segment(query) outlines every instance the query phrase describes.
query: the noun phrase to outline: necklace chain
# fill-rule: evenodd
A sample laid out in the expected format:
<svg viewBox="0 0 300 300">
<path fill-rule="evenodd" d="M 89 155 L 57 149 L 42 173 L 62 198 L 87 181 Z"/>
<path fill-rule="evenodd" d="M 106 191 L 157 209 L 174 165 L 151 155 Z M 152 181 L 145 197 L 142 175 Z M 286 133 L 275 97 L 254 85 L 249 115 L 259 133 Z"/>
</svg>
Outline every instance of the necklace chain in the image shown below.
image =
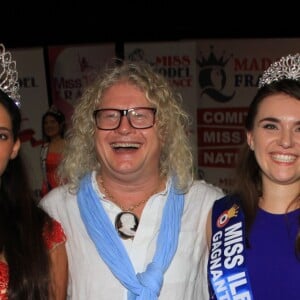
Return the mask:
<svg viewBox="0 0 300 300">
<path fill-rule="evenodd" d="M 148 201 L 148 198 L 145 199 L 127 208 L 126 208 L 114 199 L 114 197 L 109 193 L 104 185 L 104 182 L 101 176 L 99 178 L 99 182 L 103 191 L 105 198 L 108 198 L 118 205 L 122 210 L 123 211 L 127 211 L 132 212 L 137 208 Z"/>
</svg>

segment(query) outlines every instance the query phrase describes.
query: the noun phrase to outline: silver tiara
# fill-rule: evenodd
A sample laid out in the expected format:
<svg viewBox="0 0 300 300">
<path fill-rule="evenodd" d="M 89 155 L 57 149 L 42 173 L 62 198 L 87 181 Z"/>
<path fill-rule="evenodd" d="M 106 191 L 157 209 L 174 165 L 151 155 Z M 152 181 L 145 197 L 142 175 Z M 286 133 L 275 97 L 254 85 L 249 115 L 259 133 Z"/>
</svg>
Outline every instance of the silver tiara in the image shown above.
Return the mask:
<svg viewBox="0 0 300 300">
<path fill-rule="evenodd" d="M 19 88 L 20 88 L 18 80 L 18 73 L 16 69 L 16 62 L 12 60 L 11 53 L 5 50 L 4 44 L 0 44 L 0 89 L 5 93 L 15 102 L 18 107 L 20 107 L 20 99 Z"/>
<path fill-rule="evenodd" d="M 270 84 L 275 81 L 280 81 L 278 80 L 286 79 L 299 80 L 300 78 L 300 54 L 298 53 L 294 55 L 287 55 L 286 57 L 282 57 L 280 60 L 275 62 L 271 64 L 267 70 L 265 70 L 262 76 L 259 81 L 258 87 L 260 88 L 266 85 Z"/>
</svg>

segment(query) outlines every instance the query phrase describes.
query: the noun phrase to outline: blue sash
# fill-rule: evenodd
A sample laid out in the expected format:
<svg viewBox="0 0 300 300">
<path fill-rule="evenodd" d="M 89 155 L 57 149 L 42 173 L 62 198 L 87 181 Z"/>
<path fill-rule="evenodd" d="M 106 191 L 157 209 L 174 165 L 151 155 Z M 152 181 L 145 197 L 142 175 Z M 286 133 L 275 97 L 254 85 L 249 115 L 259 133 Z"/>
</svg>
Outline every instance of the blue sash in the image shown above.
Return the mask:
<svg viewBox="0 0 300 300">
<path fill-rule="evenodd" d="M 246 300 L 254 300 L 245 260 L 245 235 L 244 216 L 237 199 L 231 196 L 225 196 L 214 203 L 212 214 L 212 234 L 208 266 L 208 280 L 210 288 L 210 299 L 227 300 L 241 299 Z"/>
</svg>

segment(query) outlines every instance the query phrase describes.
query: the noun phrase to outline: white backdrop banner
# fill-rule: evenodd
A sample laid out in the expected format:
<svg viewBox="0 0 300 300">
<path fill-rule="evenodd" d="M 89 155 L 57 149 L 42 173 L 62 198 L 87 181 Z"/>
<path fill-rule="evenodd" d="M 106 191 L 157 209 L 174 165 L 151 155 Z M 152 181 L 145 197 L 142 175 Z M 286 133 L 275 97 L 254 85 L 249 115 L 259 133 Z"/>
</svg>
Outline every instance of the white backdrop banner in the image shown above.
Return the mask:
<svg viewBox="0 0 300 300">
<path fill-rule="evenodd" d="M 195 160 L 195 168 L 206 180 L 219 186 L 229 192 L 233 183 L 232 175 L 238 152 L 245 138 L 243 127 L 248 105 L 256 93 L 258 80 L 264 70 L 275 60 L 290 53 L 300 52 L 300 39 L 287 38 L 285 39 L 212 39 L 170 42 L 125 43 L 124 48 L 124 57 L 132 59 L 144 59 L 151 63 L 161 73 L 168 78 L 176 90 L 182 94 L 185 108 L 191 116 L 193 121 L 190 130 L 190 134 Z M 43 48 L 29 48 L 27 49 L 12 49 L 13 58 L 17 63 L 21 88 L 23 121 L 22 130 L 22 147 L 32 183 L 34 189 L 39 189 L 41 184 L 41 172 L 39 160 L 39 156 L 41 137 L 41 117 L 48 107 L 47 85 L 46 81 Z M 100 45 L 56 46 L 49 47 L 48 51 L 50 88 L 53 103 L 66 114 L 67 119 L 72 115 L 74 101 L 82 94 L 82 89 L 94 79 L 98 71 L 115 56 L 115 44 L 102 44 Z"/>
<path fill-rule="evenodd" d="M 33 190 L 37 190 L 41 188 L 42 180 L 42 175 L 40 163 L 40 147 L 42 136 L 41 120 L 43 114 L 48 108 L 48 99 L 43 48 L 26 48 L 22 49 L 9 49 L 12 53 L 12 57 L 16 62 L 20 86 L 22 121 L 21 142 L 22 140 L 21 152 L 25 162 L 30 178 L 31 183 Z"/>
<path fill-rule="evenodd" d="M 156 67 L 158 71 L 167 77 L 183 96 L 185 109 L 190 113 L 194 121 L 191 128 L 191 138 L 195 159 L 195 168 L 200 176 L 209 182 L 219 186 L 226 192 L 231 190 L 233 185 L 233 172 L 239 150 L 245 139 L 244 129 L 243 125 L 247 114 L 247 107 L 257 91 L 258 80 L 264 70 L 275 60 L 282 56 L 300 51 L 300 39 L 289 39 L 222 39 L 147 43 L 125 43 L 125 57 L 131 59 L 143 59 L 148 61 Z"/>
</svg>

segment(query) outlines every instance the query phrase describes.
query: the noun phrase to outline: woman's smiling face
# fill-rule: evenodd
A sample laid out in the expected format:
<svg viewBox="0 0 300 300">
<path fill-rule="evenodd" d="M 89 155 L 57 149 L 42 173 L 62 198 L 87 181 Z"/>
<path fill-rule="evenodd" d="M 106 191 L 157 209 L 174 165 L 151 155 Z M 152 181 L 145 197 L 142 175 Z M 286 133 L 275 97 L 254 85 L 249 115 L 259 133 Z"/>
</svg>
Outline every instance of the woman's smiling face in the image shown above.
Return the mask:
<svg viewBox="0 0 300 300">
<path fill-rule="evenodd" d="M 7 164 L 8 163 L 10 159 L 14 159 L 17 155 L 20 147 L 20 141 L 18 138 L 15 142 L 14 140 L 12 128 L 12 123 L 11 118 L 4 106 L 0 104 L 0 175 L 2 175 L 6 168 Z"/>
<path fill-rule="evenodd" d="M 272 95 L 265 98 L 258 107 L 258 111 L 254 121 L 254 126 L 252 130 L 247 133 L 247 140 L 250 147 L 255 153 L 256 159 L 262 171 L 263 179 L 282 184 L 288 184 L 300 181 L 300 100 L 297 99 L 283 93 L 275 95 Z"/>
</svg>

